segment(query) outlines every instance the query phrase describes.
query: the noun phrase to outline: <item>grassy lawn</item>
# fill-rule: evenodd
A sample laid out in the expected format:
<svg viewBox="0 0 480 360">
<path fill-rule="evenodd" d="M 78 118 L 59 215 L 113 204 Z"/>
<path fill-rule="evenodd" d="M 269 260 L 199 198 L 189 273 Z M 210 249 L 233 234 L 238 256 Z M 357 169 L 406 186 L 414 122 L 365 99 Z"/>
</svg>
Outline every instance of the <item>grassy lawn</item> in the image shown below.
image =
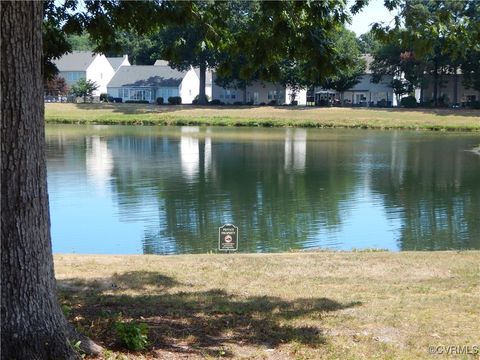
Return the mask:
<svg viewBox="0 0 480 360">
<path fill-rule="evenodd" d="M 419 109 L 376 109 L 354 108 L 328 108 L 294 107 L 281 106 L 277 107 L 265 106 L 261 107 L 245 106 L 234 107 L 224 106 L 209 106 L 205 107 L 188 105 L 174 106 L 163 106 L 136 104 L 65 104 L 47 103 L 45 116 L 47 123 L 111 124 L 186 125 L 252 126 L 287 126 L 310 127 L 330 127 L 398 129 L 447 130 L 480 131 L 480 110 Z"/>
<path fill-rule="evenodd" d="M 184 358 L 289 359 L 417 359 L 441 358 L 429 354 L 428 346 L 480 345 L 480 251 L 462 252 L 328 252 L 264 254 L 153 256 L 55 255 L 55 265 L 61 302 L 71 322 L 107 349 L 104 359 L 177 359 Z M 149 344 L 145 351 L 129 352 L 120 344 L 114 328 L 115 323 L 130 321 L 147 324 Z M 455 358 L 473 358 L 463 355 Z"/>
</svg>

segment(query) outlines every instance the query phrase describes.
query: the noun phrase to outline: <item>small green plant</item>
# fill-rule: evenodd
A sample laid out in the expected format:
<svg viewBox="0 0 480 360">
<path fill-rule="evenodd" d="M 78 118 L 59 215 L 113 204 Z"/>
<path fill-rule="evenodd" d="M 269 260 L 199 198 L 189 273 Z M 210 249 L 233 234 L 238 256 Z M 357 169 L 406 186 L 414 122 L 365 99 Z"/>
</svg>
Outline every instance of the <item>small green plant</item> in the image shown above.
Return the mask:
<svg viewBox="0 0 480 360">
<path fill-rule="evenodd" d="M 137 351 L 144 350 L 148 343 L 148 328 L 146 324 L 142 323 L 128 322 L 130 323 L 122 322 L 116 322 L 115 325 L 115 329 L 124 346 L 131 350 Z"/>
<path fill-rule="evenodd" d="M 69 305 L 65 304 L 64 303 L 61 307 L 62 309 L 62 313 L 63 311 L 64 316 L 68 318 L 71 315 L 72 309 Z"/>
<path fill-rule="evenodd" d="M 82 358 L 84 358 L 86 354 L 84 352 L 81 348 L 81 341 L 78 341 L 74 342 L 69 340 L 69 343 L 72 348 L 78 353 L 79 353 Z"/>
</svg>

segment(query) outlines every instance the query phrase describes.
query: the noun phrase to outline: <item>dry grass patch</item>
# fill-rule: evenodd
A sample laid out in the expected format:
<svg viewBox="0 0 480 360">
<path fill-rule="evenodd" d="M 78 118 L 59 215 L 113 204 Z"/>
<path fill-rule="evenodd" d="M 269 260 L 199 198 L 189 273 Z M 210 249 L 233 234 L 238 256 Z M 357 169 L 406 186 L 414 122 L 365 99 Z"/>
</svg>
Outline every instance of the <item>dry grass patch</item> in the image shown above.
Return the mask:
<svg viewBox="0 0 480 360">
<path fill-rule="evenodd" d="M 196 358 L 335 359 L 406 359 L 431 358 L 427 351 L 429 345 L 480 345 L 479 306 L 480 251 L 464 252 L 411 252 L 401 253 L 379 252 L 320 252 L 316 253 L 152 256 L 55 255 L 55 261 L 60 297 L 70 319 L 75 325 L 109 350 L 105 358 L 160 359 Z M 150 344 L 145 352 L 129 353 L 120 346 L 113 327 L 116 321 L 133 321 L 148 324 Z"/>
<path fill-rule="evenodd" d="M 188 105 L 174 106 L 159 106 L 146 104 L 59 104 L 51 103 L 46 105 L 46 123 L 114 124 L 203 125 L 234 126 L 287 126 L 310 127 L 327 127 L 397 129 L 452 130 L 480 131 L 480 110 L 420 109 L 391 109 L 337 108 L 294 107 L 280 106 L 276 107 L 266 106 L 261 107 L 247 106 L 234 107 L 224 106 L 209 106 L 205 107 Z"/>
</svg>

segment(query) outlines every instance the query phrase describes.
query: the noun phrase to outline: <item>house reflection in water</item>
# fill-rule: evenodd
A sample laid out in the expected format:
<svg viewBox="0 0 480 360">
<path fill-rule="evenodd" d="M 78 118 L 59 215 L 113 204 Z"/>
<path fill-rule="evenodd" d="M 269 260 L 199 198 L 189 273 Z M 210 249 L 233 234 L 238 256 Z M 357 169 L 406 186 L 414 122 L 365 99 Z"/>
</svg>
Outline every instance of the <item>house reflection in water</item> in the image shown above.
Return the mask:
<svg viewBox="0 0 480 360">
<path fill-rule="evenodd" d="M 307 143 L 307 133 L 306 129 L 287 129 L 285 137 L 285 170 L 289 171 L 290 170 L 304 172 L 305 168 L 306 161 Z"/>
<path fill-rule="evenodd" d="M 106 192 L 111 176 L 113 168 L 113 158 L 111 152 L 108 148 L 107 142 L 102 137 L 96 136 L 86 137 L 86 170 L 88 179 L 93 183 L 96 190 L 102 194 Z"/>
</svg>

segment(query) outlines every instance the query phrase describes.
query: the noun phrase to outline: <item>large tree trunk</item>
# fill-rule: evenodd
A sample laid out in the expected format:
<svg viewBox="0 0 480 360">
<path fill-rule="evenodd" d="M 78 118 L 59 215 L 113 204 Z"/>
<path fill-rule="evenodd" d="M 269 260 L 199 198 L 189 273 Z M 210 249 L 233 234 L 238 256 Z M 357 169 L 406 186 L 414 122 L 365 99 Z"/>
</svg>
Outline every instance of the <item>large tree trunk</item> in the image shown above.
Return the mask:
<svg viewBox="0 0 480 360">
<path fill-rule="evenodd" d="M 2 116 L 1 133 L 1 343 L 1 359 L 75 359 L 79 357 L 69 343 L 69 339 L 79 339 L 66 320 L 57 301 L 50 233 L 50 224 L 46 175 L 44 128 L 44 111 L 42 65 L 42 34 L 43 2 L 0 2 L 1 24 L 1 112 Z M 83 338 L 83 345 L 90 345 Z"/>
<path fill-rule="evenodd" d="M 205 92 L 206 84 L 206 64 L 202 63 L 199 68 L 200 74 L 199 96 L 199 101 L 197 102 L 201 105 L 203 105 L 207 104 L 206 97 L 206 90 Z"/>
</svg>

